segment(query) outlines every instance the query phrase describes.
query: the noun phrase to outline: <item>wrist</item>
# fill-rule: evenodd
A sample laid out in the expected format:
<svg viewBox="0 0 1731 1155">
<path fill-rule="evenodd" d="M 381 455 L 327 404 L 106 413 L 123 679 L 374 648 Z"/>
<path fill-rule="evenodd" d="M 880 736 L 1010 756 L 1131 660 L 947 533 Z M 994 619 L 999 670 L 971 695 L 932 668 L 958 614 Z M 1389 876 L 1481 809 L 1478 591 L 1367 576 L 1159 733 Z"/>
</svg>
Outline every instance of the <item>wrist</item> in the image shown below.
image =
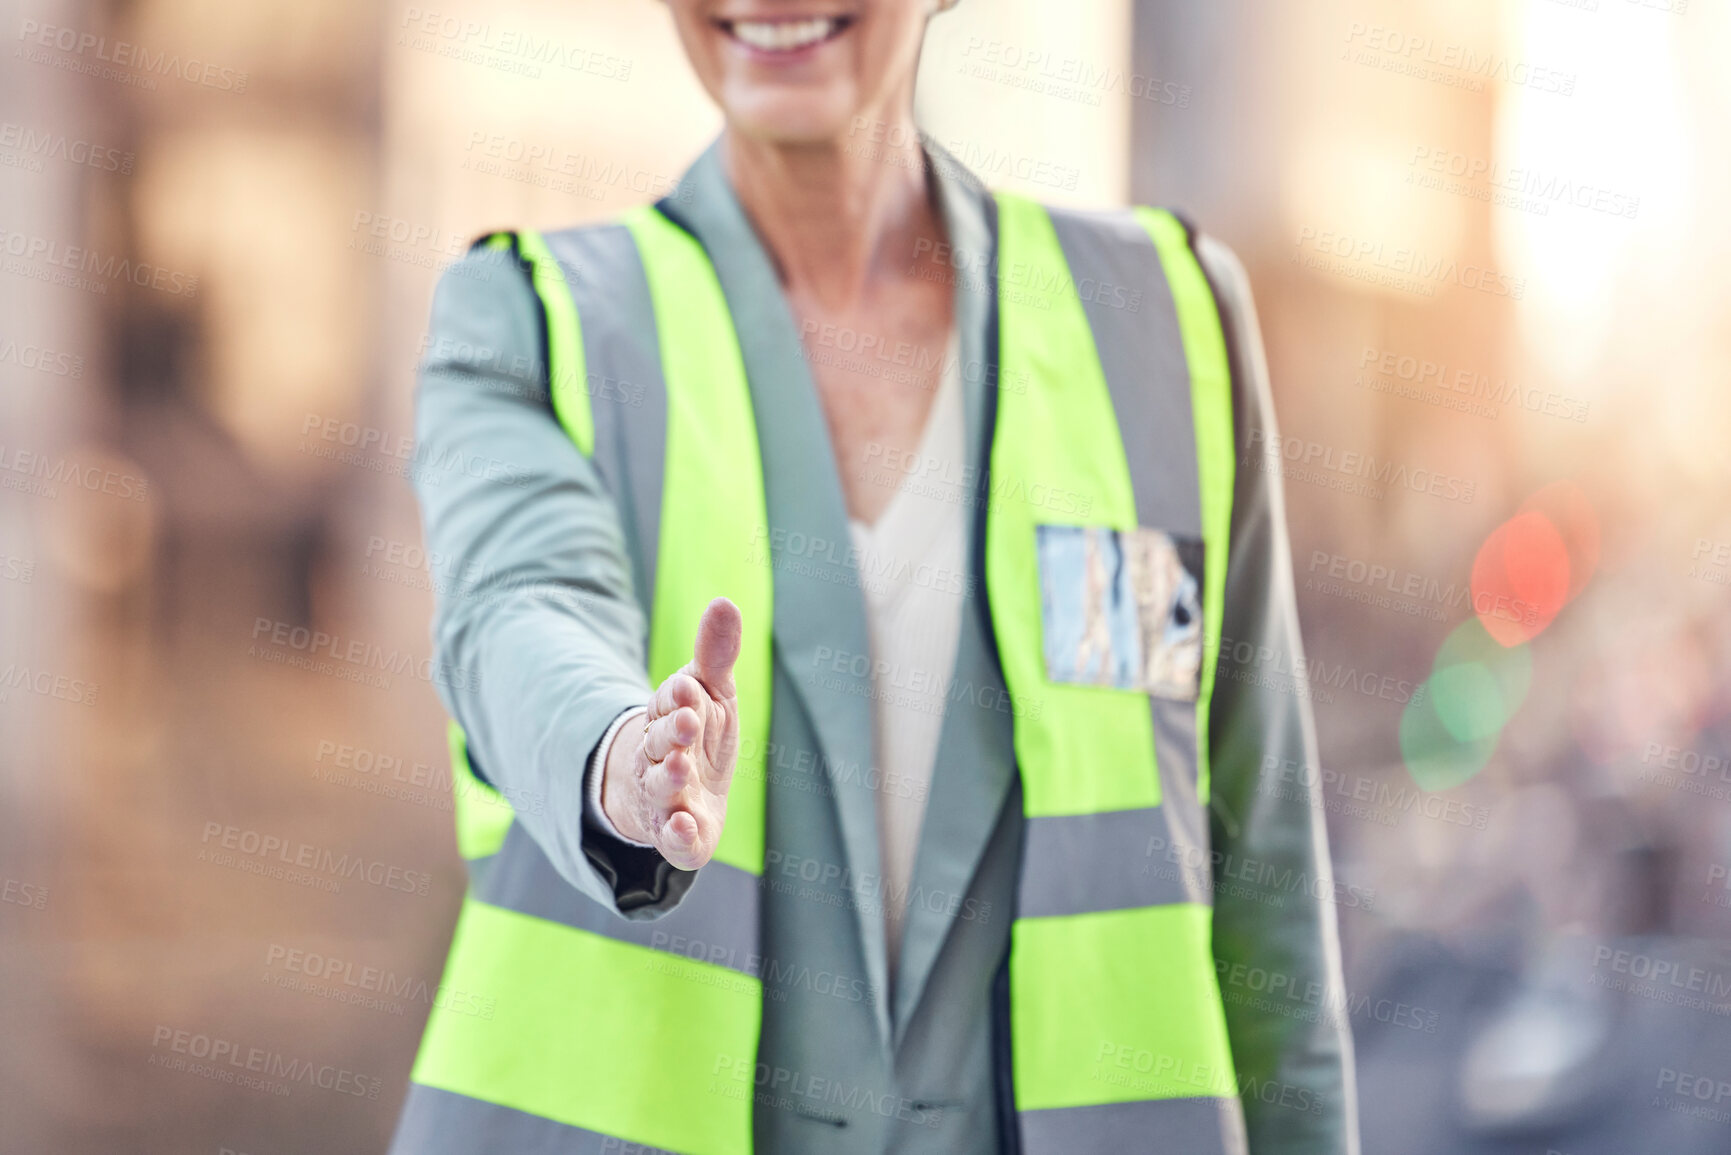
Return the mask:
<svg viewBox="0 0 1731 1155">
<path fill-rule="evenodd" d="M 584 821 L 613 838 L 632 846 L 645 847 L 652 845 L 628 835 L 613 822 L 603 809 L 602 794 L 608 757 L 617 744 L 617 740 L 626 723 L 635 717 L 640 718 L 646 713 L 643 707 L 625 709 L 615 717 L 593 749 L 585 766 L 583 786 L 583 803 Z"/>
<path fill-rule="evenodd" d="M 652 845 L 652 832 L 640 829 L 631 819 L 628 806 L 622 805 L 629 790 L 634 762 L 643 742 L 646 726 L 647 708 L 640 708 L 621 717 L 602 756 L 599 777 L 598 802 L 602 815 L 622 838 L 639 845 Z"/>
</svg>

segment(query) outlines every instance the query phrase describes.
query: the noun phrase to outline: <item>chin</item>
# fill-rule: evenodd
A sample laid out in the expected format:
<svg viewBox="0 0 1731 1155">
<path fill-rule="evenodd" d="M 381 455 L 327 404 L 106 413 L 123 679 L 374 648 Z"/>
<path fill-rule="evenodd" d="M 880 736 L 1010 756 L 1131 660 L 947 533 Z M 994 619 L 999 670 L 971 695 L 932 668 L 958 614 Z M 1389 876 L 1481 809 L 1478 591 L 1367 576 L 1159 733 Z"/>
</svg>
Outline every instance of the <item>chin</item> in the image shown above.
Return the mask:
<svg viewBox="0 0 1731 1155">
<path fill-rule="evenodd" d="M 814 145 L 845 141 L 855 123 L 854 103 L 839 96 L 787 91 L 737 93 L 723 105 L 730 126 L 747 137 L 767 143 L 787 145 Z"/>
</svg>

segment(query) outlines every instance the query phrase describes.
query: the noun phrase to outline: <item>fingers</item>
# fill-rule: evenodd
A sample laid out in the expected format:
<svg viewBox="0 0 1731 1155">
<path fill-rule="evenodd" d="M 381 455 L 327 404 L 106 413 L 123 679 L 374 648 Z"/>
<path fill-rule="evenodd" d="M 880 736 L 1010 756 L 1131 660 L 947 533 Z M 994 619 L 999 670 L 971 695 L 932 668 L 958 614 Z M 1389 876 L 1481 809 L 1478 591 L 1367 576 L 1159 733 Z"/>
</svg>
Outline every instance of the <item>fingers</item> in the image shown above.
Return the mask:
<svg viewBox="0 0 1731 1155">
<path fill-rule="evenodd" d="M 660 684 L 649 704 L 641 747 L 640 776 L 633 791 L 657 849 L 674 867 L 691 871 L 704 865 L 712 855 L 719 828 L 706 835 L 697 814 L 716 812 L 711 824 L 718 823 L 723 800 L 707 793 L 700 768 L 707 765 L 716 771 L 721 795 L 731 772 L 735 689 L 732 670 L 741 650 L 743 627 L 740 611 L 730 600 L 718 597 L 708 605 L 698 624 L 691 662 Z M 716 751 L 705 753 L 706 737 L 712 737 Z M 717 751 L 730 756 L 716 759 Z"/>
<path fill-rule="evenodd" d="M 720 834 L 719 823 L 726 806 L 704 792 L 700 783 L 697 757 L 690 749 L 672 750 L 663 761 L 649 764 L 640 781 L 640 797 L 646 808 L 646 837 L 669 863 L 682 870 L 695 870 L 706 864 L 714 852 Z M 715 816 L 708 820 L 699 820 L 698 814 Z"/>
<path fill-rule="evenodd" d="M 702 715 L 695 709 L 687 705 L 676 708 L 672 713 L 658 718 L 649 724 L 645 731 L 644 750 L 650 763 L 660 763 L 676 750 L 688 750 L 701 740 L 703 731 Z"/>
<path fill-rule="evenodd" d="M 687 668 L 713 696 L 724 698 L 734 696 L 733 669 L 741 648 L 743 633 L 743 621 L 737 606 L 725 597 L 718 597 L 711 601 L 699 622 L 693 649 L 693 658 Z"/>
<path fill-rule="evenodd" d="M 702 844 L 698 822 L 693 815 L 683 810 L 672 814 L 663 827 L 657 840 L 657 849 L 667 861 L 677 869 L 694 870 L 706 864 L 711 855 Z"/>
<path fill-rule="evenodd" d="M 674 750 L 665 760 L 650 767 L 644 777 L 643 784 L 646 796 L 661 819 L 654 833 L 654 842 L 664 858 L 680 869 L 696 869 L 708 860 L 712 848 L 706 848 L 694 811 L 697 801 L 691 789 L 696 779 L 696 765 L 689 750 Z"/>
<path fill-rule="evenodd" d="M 674 810 L 690 809 L 699 804 L 698 791 L 700 784 L 696 758 L 691 750 L 682 748 L 672 751 L 663 761 L 649 764 L 642 778 L 642 792 L 653 813 L 664 817 Z"/>
<path fill-rule="evenodd" d="M 650 716 L 652 720 L 670 715 L 682 707 L 688 707 L 703 715 L 710 702 L 709 695 L 695 677 L 683 671 L 679 671 L 668 677 L 654 693 L 650 706 Z"/>
</svg>

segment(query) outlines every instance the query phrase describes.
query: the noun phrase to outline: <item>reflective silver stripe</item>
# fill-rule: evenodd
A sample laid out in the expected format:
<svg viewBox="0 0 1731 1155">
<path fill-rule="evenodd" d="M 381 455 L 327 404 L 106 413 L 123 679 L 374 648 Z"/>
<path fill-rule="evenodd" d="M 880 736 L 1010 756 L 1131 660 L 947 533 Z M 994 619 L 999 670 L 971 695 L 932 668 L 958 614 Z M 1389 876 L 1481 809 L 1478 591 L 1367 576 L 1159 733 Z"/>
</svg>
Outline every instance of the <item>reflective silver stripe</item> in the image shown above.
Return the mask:
<svg viewBox="0 0 1731 1155">
<path fill-rule="evenodd" d="M 1151 697 L 1157 766 L 1160 782 L 1165 834 L 1171 849 L 1161 854 L 1191 865 L 1191 884 L 1202 893 L 1189 901 L 1212 903 L 1213 881 L 1210 857 L 1212 844 L 1207 813 L 1199 801 L 1197 782 L 1196 738 L 1197 712 L 1195 703 Z"/>
<path fill-rule="evenodd" d="M 759 878 L 716 861 L 705 866 L 683 901 L 673 910 L 653 920 L 624 919 L 571 886 L 557 872 L 533 838 L 515 823 L 474 895 L 481 901 L 614 939 L 720 965 L 758 978 L 761 966 L 758 932 Z"/>
<path fill-rule="evenodd" d="M 1045 917 L 1178 903 L 1209 903 L 1212 898 L 1206 853 L 1199 861 L 1178 853 L 1169 834 L 1164 807 L 1064 816 L 1043 816 L 1026 819 L 1022 871 L 1018 895 L 1017 917 Z"/>
<path fill-rule="evenodd" d="M 665 460 L 666 386 L 661 367 L 656 321 L 641 256 L 629 230 L 620 224 L 562 230 L 543 237 L 560 263 L 581 321 L 586 390 L 595 427 L 594 462 L 616 504 L 635 569 L 635 588 L 647 622 L 652 619 Z M 627 920 L 590 899 L 561 878 L 528 832 L 514 823 L 497 854 L 470 864 L 472 892 L 482 901 L 619 940 L 704 960 L 752 975 L 758 974 L 758 879 L 724 864 L 710 864 L 677 909 L 656 920 Z"/>
<path fill-rule="evenodd" d="M 628 228 L 606 224 L 546 234 L 547 245 L 564 267 L 581 322 L 587 384 L 595 430 L 593 459 L 617 505 L 636 572 L 636 591 L 648 622 L 652 615 L 665 460 L 666 388 L 660 362 L 657 327 L 641 257 Z"/>
<path fill-rule="evenodd" d="M 1081 1152 L 1136 1152 L 1151 1155 L 1246 1155 L 1248 1149 L 1241 1104 L 1234 1098 L 1205 1097 L 1180 1099 L 1146 1100 L 1089 1106 L 1018 1112 L 1023 1155 L 1076 1155 Z"/>
<path fill-rule="evenodd" d="M 1082 301 L 1111 397 L 1127 460 L 1139 524 L 1199 540 L 1201 536 L 1199 478 L 1189 372 L 1173 298 L 1157 251 L 1145 228 L 1129 212 L 1089 213 L 1051 208 L 1053 226 Z M 1212 882 L 1208 867 L 1211 845 L 1206 816 L 1198 801 L 1196 711 L 1194 703 L 1151 697 L 1150 706 L 1165 828 L 1161 860 L 1172 870 L 1172 859 L 1183 865 L 1188 898 L 1165 901 L 1212 902 Z M 1071 872 L 1090 860 L 1071 860 Z M 1219 564 L 1205 555 L 1204 565 Z"/>
<path fill-rule="evenodd" d="M 660 1148 L 648 1147 L 456 1093 L 412 1083 L 388 1155 L 479 1155 L 504 1152 L 513 1155 L 678 1155 Z"/>
<path fill-rule="evenodd" d="M 1158 254 L 1145 228 L 1129 212 L 1089 213 L 1050 208 L 1052 223 L 1082 301 L 1113 403 L 1128 462 L 1139 524 L 1190 537 L 1201 537 L 1199 482 L 1189 374 L 1173 299 Z"/>
<path fill-rule="evenodd" d="M 485 881 L 498 857 L 497 853 L 472 859 L 464 860 L 469 879 L 469 890 L 478 895 L 485 885 Z"/>
</svg>

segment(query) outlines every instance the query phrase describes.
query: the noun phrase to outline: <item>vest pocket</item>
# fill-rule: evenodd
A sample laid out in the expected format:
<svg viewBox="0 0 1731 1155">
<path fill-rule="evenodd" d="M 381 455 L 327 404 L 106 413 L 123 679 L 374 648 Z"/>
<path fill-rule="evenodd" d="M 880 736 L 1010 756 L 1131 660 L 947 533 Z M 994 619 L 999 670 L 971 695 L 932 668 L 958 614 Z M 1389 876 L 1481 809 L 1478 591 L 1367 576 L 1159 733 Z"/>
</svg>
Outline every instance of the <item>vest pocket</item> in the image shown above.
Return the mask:
<svg viewBox="0 0 1731 1155">
<path fill-rule="evenodd" d="M 1202 648 L 1201 581 L 1203 542 L 1144 527 L 1121 531 L 1102 526 L 1036 525 L 1046 677 L 1050 682 L 1136 691 L 1171 700 L 1194 701 L 1199 691 Z"/>
</svg>

